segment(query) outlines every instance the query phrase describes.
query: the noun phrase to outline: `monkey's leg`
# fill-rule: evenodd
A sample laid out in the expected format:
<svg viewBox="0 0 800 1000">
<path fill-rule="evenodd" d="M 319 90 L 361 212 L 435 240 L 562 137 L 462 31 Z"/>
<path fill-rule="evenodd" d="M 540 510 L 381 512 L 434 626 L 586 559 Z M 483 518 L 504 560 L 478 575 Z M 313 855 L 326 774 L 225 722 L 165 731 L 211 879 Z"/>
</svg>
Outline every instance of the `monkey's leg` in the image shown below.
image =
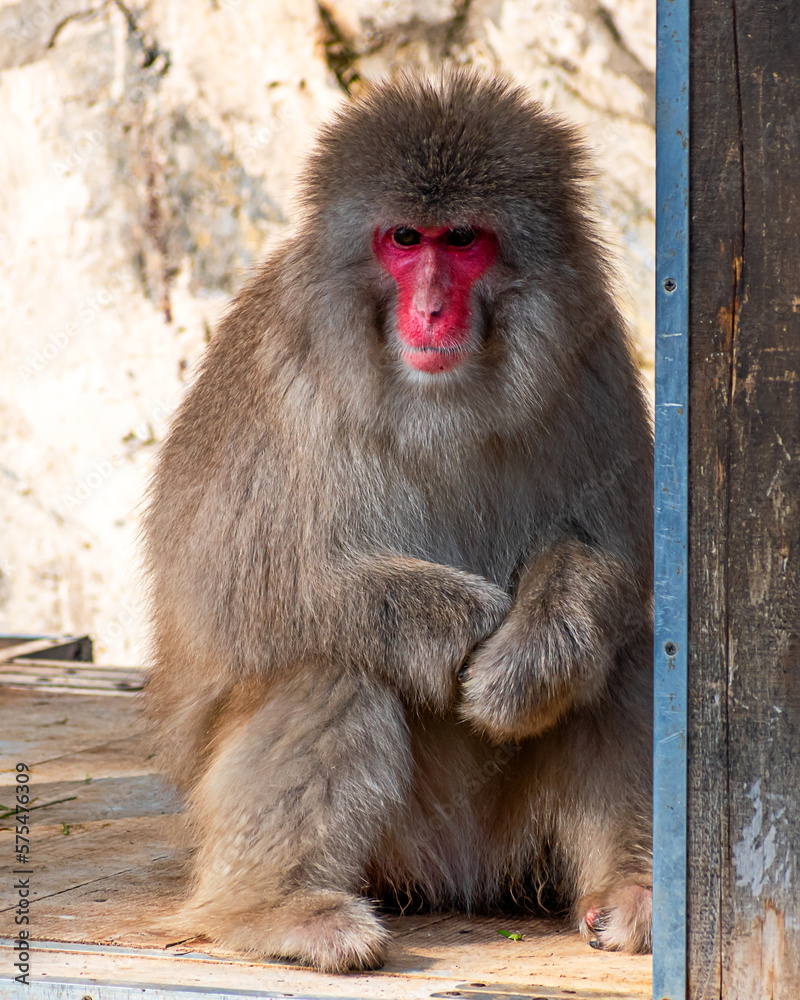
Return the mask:
<svg viewBox="0 0 800 1000">
<path fill-rule="evenodd" d="M 434 713 L 413 713 L 408 717 L 414 763 L 414 781 L 408 795 L 401 821 L 393 825 L 376 851 L 371 866 L 371 882 L 382 899 L 394 900 L 412 909 L 421 902 L 436 908 L 472 909 L 494 899 L 498 882 L 508 865 L 509 854 L 517 855 L 516 843 L 510 844 L 505 815 L 496 809 L 497 788 L 510 779 L 509 770 L 517 755 L 517 747 L 495 747 L 475 735 L 468 727 L 456 721 L 452 715 L 444 717 Z"/>
<path fill-rule="evenodd" d="M 192 819 L 202 838 L 195 871 L 195 892 L 183 915 L 210 937 L 240 952 L 293 958 L 330 973 L 381 966 L 388 935 L 368 901 L 359 897 L 370 852 L 398 811 L 410 779 L 410 752 L 403 708 L 390 689 L 360 676 L 319 665 L 303 667 L 277 684 L 241 686 L 223 719 L 208 765 L 191 798 Z"/>
<path fill-rule="evenodd" d="M 575 714 L 546 735 L 525 745 L 520 759 L 521 781 L 529 789 L 529 817 L 546 817 L 556 879 L 571 904 L 574 919 L 582 935 L 596 948 L 637 952 L 651 950 L 652 901 L 651 762 L 650 733 L 644 699 L 639 706 L 627 704 L 624 694 L 618 703 Z"/>
</svg>

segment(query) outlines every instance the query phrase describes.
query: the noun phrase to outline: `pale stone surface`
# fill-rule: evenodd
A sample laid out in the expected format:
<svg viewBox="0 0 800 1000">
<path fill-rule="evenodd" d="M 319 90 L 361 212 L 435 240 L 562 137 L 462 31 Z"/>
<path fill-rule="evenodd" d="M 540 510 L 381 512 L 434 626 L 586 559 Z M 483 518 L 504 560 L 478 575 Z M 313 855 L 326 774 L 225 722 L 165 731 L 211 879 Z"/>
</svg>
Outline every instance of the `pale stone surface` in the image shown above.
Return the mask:
<svg viewBox="0 0 800 1000">
<path fill-rule="evenodd" d="M 99 661 L 135 664 L 145 658 L 146 619 L 137 571 L 137 531 L 147 478 L 173 409 L 230 295 L 293 218 L 292 188 L 316 126 L 353 89 L 403 63 L 471 62 L 513 73 L 552 107 L 583 127 L 601 168 L 596 190 L 607 240 L 619 251 L 624 307 L 637 336 L 645 369 L 652 366 L 654 4 L 642 0 L 410 0 L 331 0 L 323 7 L 310 0 L 159 0 L 136 7 L 101 0 L 0 0 L 0 326 L 4 363 L 0 380 L 0 631 L 91 632 Z"/>
</svg>

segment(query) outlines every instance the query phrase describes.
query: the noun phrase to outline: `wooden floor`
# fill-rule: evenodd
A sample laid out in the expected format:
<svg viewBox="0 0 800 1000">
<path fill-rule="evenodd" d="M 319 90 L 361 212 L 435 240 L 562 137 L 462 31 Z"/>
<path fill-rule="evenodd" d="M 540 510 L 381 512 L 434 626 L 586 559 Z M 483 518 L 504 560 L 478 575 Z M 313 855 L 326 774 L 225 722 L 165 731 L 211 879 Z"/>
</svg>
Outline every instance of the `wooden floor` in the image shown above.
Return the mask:
<svg viewBox="0 0 800 1000">
<path fill-rule="evenodd" d="M 595 952 L 558 922 L 520 917 L 474 918 L 450 914 L 389 918 L 394 937 L 387 965 L 377 974 L 331 977 L 289 964 L 240 959 L 190 935 L 172 916 L 185 890 L 186 847 L 180 844 L 181 820 L 155 774 L 139 731 L 137 690 L 141 672 L 40 661 L 28 666 L 0 664 L 0 836 L 0 998 L 35 997 L 39 1000 L 106 1000 L 253 996 L 311 998 L 505 998 L 570 998 L 574 1000 L 624 1000 L 650 998 L 651 958 Z M 13 818 L 4 814 L 13 803 L 14 767 L 19 760 L 31 765 L 31 941 L 31 992 L 13 981 L 16 889 Z M 522 940 L 509 940 L 498 931 L 521 932 Z"/>
</svg>

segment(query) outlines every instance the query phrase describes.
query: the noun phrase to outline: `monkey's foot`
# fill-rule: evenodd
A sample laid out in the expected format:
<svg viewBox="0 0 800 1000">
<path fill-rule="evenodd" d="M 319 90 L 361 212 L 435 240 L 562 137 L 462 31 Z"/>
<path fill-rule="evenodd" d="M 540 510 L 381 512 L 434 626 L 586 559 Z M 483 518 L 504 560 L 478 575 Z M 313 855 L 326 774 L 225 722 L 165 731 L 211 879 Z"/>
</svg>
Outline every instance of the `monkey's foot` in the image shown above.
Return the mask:
<svg viewBox="0 0 800 1000">
<path fill-rule="evenodd" d="M 325 890 L 310 890 L 285 896 L 278 904 L 263 905 L 253 911 L 224 914 L 202 913 L 203 906 L 187 911 L 200 918 L 204 931 L 225 946 L 242 953 L 297 960 L 322 972 L 341 973 L 379 968 L 385 962 L 385 949 L 389 936 L 367 900 L 347 893 Z"/>
<path fill-rule="evenodd" d="M 628 884 L 616 887 L 604 893 L 585 897 L 578 903 L 579 931 L 592 947 L 603 950 L 622 951 L 633 953 L 650 953 L 652 946 L 652 888 L 633 884 Z"/>
</svg>

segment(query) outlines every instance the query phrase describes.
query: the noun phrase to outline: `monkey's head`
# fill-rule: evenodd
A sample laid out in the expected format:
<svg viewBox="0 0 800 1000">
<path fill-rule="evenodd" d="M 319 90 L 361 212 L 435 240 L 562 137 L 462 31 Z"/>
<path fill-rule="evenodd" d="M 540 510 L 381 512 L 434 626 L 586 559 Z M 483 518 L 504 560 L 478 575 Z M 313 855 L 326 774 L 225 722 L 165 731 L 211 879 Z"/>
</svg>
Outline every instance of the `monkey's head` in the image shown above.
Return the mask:
<svg viewBox="0 0 800 1000">
<path fill-rule="evenodd" d="M 404 75 L 376 86 L 344 108 L 323 131 L 306 175 L 304 201 L 311 225 L 313 264 L 306 273 L 326 276 L 316 284 L 320 301 L 333 286 L 337 296 L 326 300 L 327 315 L 349 299 L 352 308 L 363 307 L 362 319 L 337 325 L 375 329 L 370 358 L 431 399 L 447 386 L 512 384 L 516 396 L 534 368 L 547 380 L 546 361 L 570 352 L 568 331 L 586 327 L 589 312 L 596 318 L 603 294 L 596 241 L 585 211 L 586 160 L 574 131 L 540 107 L 522 88 L 475 71 L 453 69 L 433 79 Z M 362 320 L 372 308 L 372 320 Z"/>
</svg>

